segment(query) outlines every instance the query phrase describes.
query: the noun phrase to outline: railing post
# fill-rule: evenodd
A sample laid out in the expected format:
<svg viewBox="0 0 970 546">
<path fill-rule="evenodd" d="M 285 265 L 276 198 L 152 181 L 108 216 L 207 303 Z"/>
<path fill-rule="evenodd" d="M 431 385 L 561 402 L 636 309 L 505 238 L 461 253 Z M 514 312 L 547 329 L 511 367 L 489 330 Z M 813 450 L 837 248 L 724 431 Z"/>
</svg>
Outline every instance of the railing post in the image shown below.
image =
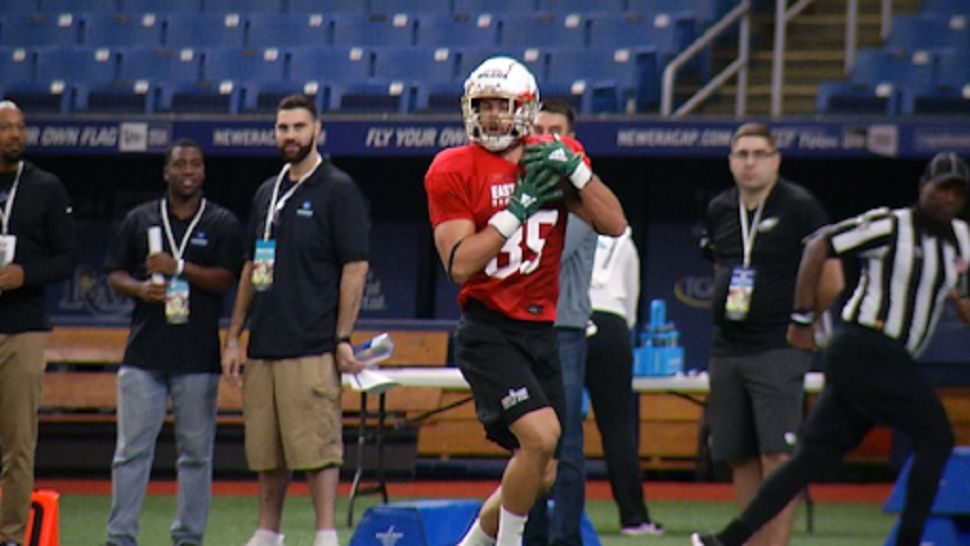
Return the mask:
<svg viewBox="0 0 970 546">
<path fill-rule="evenodd" d="M 748 68 L 750 52 L 750 12 L 744 15 L 740 22 L 738 55 L 742 63 L 737 75 L 737 87 L 735 109 L 735 116 L 739 118 L 743 117 L 746 113 L 746 105 L 748 81 Z"/>
<path fill-rule="evenodd" d="M 776 117 L 781 115 L 782 110 L 784 70 L 784 54 L 786 38 L 786 24 L 787 0 L 776 0 L 775 17 L 775 22 L 774 49 L 772 71 L 771 116 Z"/>
<path fill-rule="evenodd" d="M 853 69 L 857 45 L 857 29 L 858 7 L 858 0 L 847 0 L 846 15 L 845 48 L 845 73 L 847 74 Z"/>
<path fill-rule="evenodd" d="M 885 40 L 888 38 L 892 28 L 892 0 L 882 0 L 881 4 L 880 35 L 881 39 Z"/>
</svg>

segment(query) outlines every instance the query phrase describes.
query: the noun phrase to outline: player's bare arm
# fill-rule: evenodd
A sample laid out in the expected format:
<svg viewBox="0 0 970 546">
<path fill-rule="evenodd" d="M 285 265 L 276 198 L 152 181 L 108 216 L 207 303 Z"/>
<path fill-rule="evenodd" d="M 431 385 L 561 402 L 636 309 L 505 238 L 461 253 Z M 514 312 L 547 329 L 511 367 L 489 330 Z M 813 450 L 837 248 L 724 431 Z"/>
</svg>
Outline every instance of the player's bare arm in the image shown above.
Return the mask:
<svg viewBox="0 0 970 546">
<path fill-rule="evenodd" d="M 435 228 L 434 233 L 435 244 L 443 266 L 446 271 L 450 271 L 450 276 L 453 281 L 460 284 L 465 282 L 474 274 L 484 269 L 487 263 L 496 256 L 504 244 L 506 239 L 494 228 L 490 226 L 476 233 L 473 222 L 465 219 L 448 220 L 440 224 Z"/>
</svg>

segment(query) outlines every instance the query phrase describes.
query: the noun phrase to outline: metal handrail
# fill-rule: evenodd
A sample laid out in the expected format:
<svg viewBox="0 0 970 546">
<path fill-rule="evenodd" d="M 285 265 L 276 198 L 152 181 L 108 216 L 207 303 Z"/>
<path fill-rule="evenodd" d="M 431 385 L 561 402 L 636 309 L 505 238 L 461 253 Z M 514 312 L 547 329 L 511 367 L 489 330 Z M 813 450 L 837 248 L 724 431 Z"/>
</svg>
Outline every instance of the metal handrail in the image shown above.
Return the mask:
<svg viewBox="0 0 970 546">
<path fill-rule="evenodd" d="M 881 40 L 886 40 L 891 32 L 892 26 L 892 0 L 882 0 L 881 7 L 880 34 Z"/>
<path fill-rule="evenodd" d="M 787 24 L 815 0 L 798 0 L 791 8 L 787 8 L 787 0 L 776 0 L 774 48 L 773 58 L 772 77 L 771 113 L 773 117 L 781 116 L 782 106 L 782 97 L 784 73 L 784 52 L 786 39 Z"/>
<path fill-rule="evenodd" d="M 846 9 L 845 53 L 845 73 L 847 74 L 853 69 L 857 47 L 858 5 L 858 0 L 847 0 Z"/>
<path fill-rule="evenodd" d="M 750 0 L 742 0 L 739 4 L 672 60 L 664 70 L 661 104 L 661 114 L 666 117 L 679 117 L 688 113 L 708 97 L 731 77 L 737 73 L 737 93 L 735 105 L 735 114 L 739 117 L 744 116 L 746 111 L 747 79 L 750 45 Z M 739 35 L 738 58 L 713 78 L 673 113 L 673 92 L 676 73 L 683 65 L 696 55 L 729 27 L 740 20 Z"/>
</svg>

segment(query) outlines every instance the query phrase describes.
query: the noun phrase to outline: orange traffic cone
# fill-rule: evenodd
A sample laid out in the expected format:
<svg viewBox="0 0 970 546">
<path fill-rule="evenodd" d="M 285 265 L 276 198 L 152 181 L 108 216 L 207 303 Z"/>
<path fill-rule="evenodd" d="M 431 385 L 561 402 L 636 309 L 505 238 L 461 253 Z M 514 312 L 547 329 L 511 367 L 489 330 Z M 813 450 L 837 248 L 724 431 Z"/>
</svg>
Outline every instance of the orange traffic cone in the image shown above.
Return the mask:
<svg viewBox="0 0 970 546">
<path fill-rule="evenodd" d="M 52 490 L 38 490 L 33 493 L 25 539 L 25 546 L 60 546 L 59 537 L 59 493 Z"/>
</svg>

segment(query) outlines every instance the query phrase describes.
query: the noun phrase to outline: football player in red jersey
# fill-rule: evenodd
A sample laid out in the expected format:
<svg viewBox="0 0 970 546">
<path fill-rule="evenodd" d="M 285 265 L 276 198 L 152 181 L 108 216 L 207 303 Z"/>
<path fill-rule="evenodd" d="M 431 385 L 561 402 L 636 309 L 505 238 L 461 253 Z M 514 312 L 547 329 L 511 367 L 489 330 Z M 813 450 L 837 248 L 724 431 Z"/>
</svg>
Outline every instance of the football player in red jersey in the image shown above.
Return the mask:
<svg viewBox="0 0 970 546">
<path fill-rule="evenodd" d="M 554 324 L 558 290 L 558 278 L 567 212 L 572 212 L 601 233 L 617 236 L 625 230 L 626 220 L 618 199 L 592 171 L 579 142 L 566 136 L 553 139 L 527 136 L 539 108 L 539 92 L 532 74 L 520 63 L 509 57 L 493 57 L 484 62 L 466 79 L 462 101 L 463 117 L 470 144 L 438 153 L 424 178 L 436 248 L 449 277 L 461 285 L 458 301 L 463 313 L 456 330 L 455 360 L 473 391 L 477 413 L 488 438 L 513 452 L 499 487 L 485 502 L 478 518 L 460 544 L 464 546 L 520 545 L 526 516 L 536 497 L 554 484 L 563 394 Z M 561 182 L 564 178 L 569 185 L 564 193 Z"/>
</svg>

